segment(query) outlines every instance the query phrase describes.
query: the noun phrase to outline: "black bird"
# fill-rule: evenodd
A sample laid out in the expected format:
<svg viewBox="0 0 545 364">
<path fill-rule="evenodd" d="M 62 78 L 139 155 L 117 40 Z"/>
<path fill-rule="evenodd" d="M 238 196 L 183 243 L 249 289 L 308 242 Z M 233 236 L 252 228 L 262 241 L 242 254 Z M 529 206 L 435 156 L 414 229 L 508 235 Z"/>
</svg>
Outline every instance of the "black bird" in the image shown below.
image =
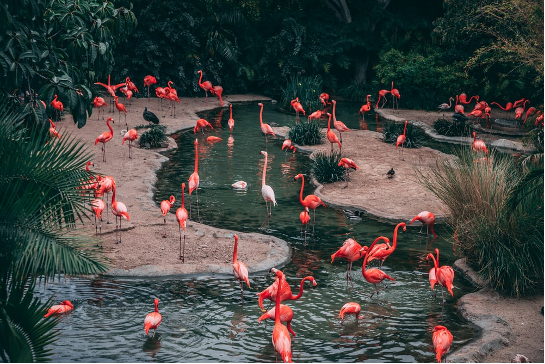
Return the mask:
<svg viewBox="0 0 545 364">
<path fill-rule="evenodd" d="M 389 178 L 393 178 L 395 173 L 395 172 L 393 168 L 393 166 L 387 173 L 387 177 Z"/>
<path fill-rule="evenodd" d="M 157 116 L 152 112 L 147 110 L 147 107 L 145 107 L 145 109 L 143 113 L 143 119 L 151 123 L 158 124 L 159 124 L 159 120 Z"/>
</svg>

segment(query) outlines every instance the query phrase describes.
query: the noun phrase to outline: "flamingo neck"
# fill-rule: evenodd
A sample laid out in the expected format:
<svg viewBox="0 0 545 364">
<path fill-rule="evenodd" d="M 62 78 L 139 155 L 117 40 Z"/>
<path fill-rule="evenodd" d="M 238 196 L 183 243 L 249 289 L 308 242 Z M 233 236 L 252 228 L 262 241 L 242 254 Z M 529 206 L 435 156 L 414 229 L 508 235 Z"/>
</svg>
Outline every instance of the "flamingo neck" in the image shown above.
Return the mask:
<svg viewBox="0 0 545 364">
<path fill-rule="evenodd" d="M 312 281 L 314 277 L 308 276 L 304 278 L 303 278 L 300 283 L 300 290 L 297 296 L 293 296 L 292 294 L 292 300 L 296 300 L 300 298 L 302 296 L 303 292 L 303 290 L 304 282 L 308 280 L 308 281 Z M 280 311 L 275 311 L 278 312 Z"/>
<path fill-rule="evenodd" d="M 429 254 L 430 257 L 431 255 L 432 261 L 433 259 L 435 270 L 435 274 L 437 278 L 438 263 L 434 256 L 432 255 L 434 254 Z"/>
<path fill-rule="evenodd" d="M 158 309 L 158 303 L 159 302 L 155 301 L 155 312 L 158 313 L 159 312 Z"/>
<path fill-rule="evenodd" d="M 435 250 L 436 254 L 436 258 L 437 268 L 439 265 L 439 250 L 437 249 Z"/>
<path fill-rule="evenodd" d="M 394 231 L 393 242 L 393 244 L 392 249 L 395 250 L 397 245 L 397 241 L 398 229 L 403 223 L 401 223 L 397 225 Z"/>
<path fill-rule="evenodd" d="M 455 108 L 458 104 L 459 98 L 459 95 L 456 95 L 456 99 Z"/>
<path fill-rule="evenodd" d="M 453 98 L 451 98 L 453 97 L 449 98 L 449 109 L 452 105 Z"/>
<path fill-rule="evenodd" d="M 332 112 L 334 123 L 336 120 L 335 112 L 336 108 L 336 102 L 335 100 L 331 101 L 333 102 L 333 108 Z"/>
<path fill-rule="evenodd" d="M 112 206 L 115 202 L 116 190 L 115 183 L 112 186 L 113 193 L 112 196 Z"/>
<path fill-rule="evenodd" d="M 474 143 L 476 140 L 476 133 L 474 132 L 473 134 L 474 138 Z"/>
<path fill-rule="evenodd" d="M 195 148 L 195 167 L 194 172 L 197 173 L 198 173 L 198 146 L 196 143 Z"/>
<path fill-rule="evenodd" d="M 393 88 L 394 83 L 392 80 L 391 87 L 391 91 L 389 92 L 393 93 L 394 87 Z"/>
<path fill-rule="evenodd" d="M 232 103 L 230 106 L 230 119 L 232 119 Z"/>
<path fill-rule="evenodd" d="M 281 293 L 282 279 L 282 275 L 278 276 L 278 285 L 276 298 L 275 309 L 275 325 L 280 325 L 280 309 Z"/>
<path fill-rule="evenodd" d="M 265 186 L 266 175 L 267 159 L 268 159 L 266 154 L 265 156 L 265 160 L 263 169 L 262 182 L 262 186 Z"/>
<path fill-rule="evenodd" d="M 304 176 L 301 176 L 302 181 L 300 193 L 300 203 L 303 204 L 304 202 L 303 197 L 304 181 Z"/>
<path fill-rule="evenodd" d="M 262 119 L 263 105 L 262 103 L 260 113 L 260 125 L 263 125 Z"/>
<path fill-rule="evenodd" d="M 113 129 L 110 124 L 109 119 L 107 121 L 107 126 L 109 127 L 110 133 L 112 133 L 113 136 Z"/>
<path fill-rule="evenodd" d="M 237 262 L 237 258 L 238 242 L 238 236 L 235 235 L 235 242 L 233 256 L 233 263 L 235 263 Z"/>
<path fill-rule="evenodd" d="M 328 127 L 327 132 L 330 132 L 331 128 L 330 129 L 331 119 L 331 115 L 330 113 L 328 123 Z"/>
<path fill-rule="evenodd" d="M 56 126 L 54 122 L 50 119 L 49 120 L 49 121 L 52 127 L 55 128 L 56 128 Z M 89 172 L 88 166 L 88 164 L 86 167 Z"/>
<path fill-rule="evenodd" d="M 405 136 L 406 135 L 406 131 L 407 125 L 408 122 L 406 121 L 405 123 L 403 135 Z"/>
<path fill-rule="evenodd" d="M 185 184 L 186 183 L 182 184 L 182 202 L 181 207 L 183 210 L 184 206 L 185 200 L 184 192 L 185 186 Z"/>
<path fill-rule="evenodd" d="M 202 71 L 199 71 L 200 75 L 199 82 L 198 81 L 200 87 L 202 84 L 201 80 L 202 82 L 202 75 L 203 75 Z"/>
<path fill-rule="evenodd" d="M 108 77 L 108 86 L 110 86 L 110 74 Z"/>
</svg>

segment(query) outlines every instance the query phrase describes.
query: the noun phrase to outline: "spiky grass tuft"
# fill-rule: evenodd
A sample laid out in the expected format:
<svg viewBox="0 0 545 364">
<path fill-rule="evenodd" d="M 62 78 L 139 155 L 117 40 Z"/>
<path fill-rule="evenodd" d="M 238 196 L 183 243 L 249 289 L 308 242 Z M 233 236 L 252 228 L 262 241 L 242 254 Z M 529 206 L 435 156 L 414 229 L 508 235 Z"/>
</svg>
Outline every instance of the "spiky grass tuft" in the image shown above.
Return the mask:
<svg viewBox="0 0 545 364">
<path fill-rule="evenodd" d="M 318 182 L 323 183 L 331 183 L 339 181 L 345 181 L 345 169 L 338 165 L 342 155 L 338 152 L 331 153 L 323 152 L 317 152 L 314 156 L 311 162 L 311 167 L 312 173 L 314 177 Z"/>
</svg>

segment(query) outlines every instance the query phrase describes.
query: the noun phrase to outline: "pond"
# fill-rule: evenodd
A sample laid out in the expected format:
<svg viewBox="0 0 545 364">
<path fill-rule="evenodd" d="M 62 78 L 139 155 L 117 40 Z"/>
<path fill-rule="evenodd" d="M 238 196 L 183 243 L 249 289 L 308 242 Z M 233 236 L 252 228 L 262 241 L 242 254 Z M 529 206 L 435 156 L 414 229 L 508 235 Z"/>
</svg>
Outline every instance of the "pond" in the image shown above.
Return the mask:
<svg viewBox="0 0 545 364">
<path fill-rule="evenodd" d="M 435 229 L 439 237 L 434 240 L 418 234 L 419 227 L 408 227 L 407 232 L 399 234 L 397 250 L 384 263 L 383 270 L 396 279 L 396 283 L 372 298 L 373 286 L 362 279 L 360 259 L 353 268 L 354 288 L 346 284 L 346 262 L 337 260 L 331 265 L 331 255 L 350 237 L 367 246 L 380 234 L 392 238 L 394 225 L 356 217 L 351 212 L 329 207 L 317 209 L 315 235 L 305 240 L 300 234 L 299 212 L 303 211 L 298 199 L 302 182 L 293 179 L 297 173 L 310 174 L 308 155 L 281 152 L 282 139 L 270 139 L 267 148 L 259 127 L 259 106 L 253 103 L 233 105 L 235 127 L 231 134 L 228 128 L 229 109 L 215 110 L 200 114 L 215 127 L 203 136 L 189 130 L 173 135 L 179 148 L 168 154 L 169 160 L 158 173 L 155 197 L 157 204 L 187 181 L 194 168 L 194 139 L 199 139 L 200 215 L 203 223 L 242 232 L 238 251 L 244 250 L 244 232 L 256 232 L 266 216 L 265 204 L 261 195 L 262 150 L 268 149 L 267 183 L 274 189 L 278 205 L 273 207 L 269 234 L 285 239 L 293 250 L 292 260 L 282 268 L 293 291 L 303 277 L 313 275 L 319 285 L 310 290 L 308 282 L 301 300 L 286 302 L 295 311 L 292 326 L 297 335 L 292 341 L 293 362 L 427 362 L 434 361 L 431 331 L 436 324 L 446 325 L 454 336 L 451 352 L 475 337 L 479 332 L 458 314 L 456 303 L 459 298 L 475 289 L 458 275 L 454 278 L 454 298 L 448 294 L 442 315 L 440 292 L 436 299 L 432 298 L 427 274 L 432 265 L 424 257 L 436 247 L 441 250 L 441 265 L 453 265 L 454 259 L 449 233 L 440 226 Z M 150 362 L 275 362 L 275 353 L 271 341 L 273 321 L 258 323 L 260 313 L 256 294 L 272 283 L 274 279 L 265 272 L 250 274 L 251 290 L 245 286 L 244 305 L 241 301 L 239 285 L 232 275 L 202 275 L 171 279 L 152 278 L 142 279 L 99 278 L 95 279 L 72 279 L 48 286 L 42 295 L 71 300 L 75 305 L 74 311 L 64 317 L 58 327 L 60 335 L 53 348 L 55 362 Z M 154 338 L 146 337 L 143 326 L 144 316 L 152 311 L 154 297 L 159 297 L 159 308 L 163 321 Z M 340 308 L 348 301 L 360 302 L 364 318 L 357 323 L 351 316 L 342 325 L 338 317 Z M 265 103 L 263 122 L 292 125 L 294 116 L 277 112 L 272 104 Z M 351 128 L 358 128 L 362 124 L 357 118 L 358 106 L 346 111 L 338 104 L 337 117 Z M 229 186 L 238 179 L 248 182 L 247 191 L 236 191 Z M 368 116 L 367 127 L 373 131 L 378 127 L 374 117 Z M 205 142 L 208 135 L 220 136 L 223 140 L 214 144 Z M 314 188 L 306 182 L 304 195 L 311 194 Z M 180 206 L 178 201 L 170 211 Z"/>
</svg>

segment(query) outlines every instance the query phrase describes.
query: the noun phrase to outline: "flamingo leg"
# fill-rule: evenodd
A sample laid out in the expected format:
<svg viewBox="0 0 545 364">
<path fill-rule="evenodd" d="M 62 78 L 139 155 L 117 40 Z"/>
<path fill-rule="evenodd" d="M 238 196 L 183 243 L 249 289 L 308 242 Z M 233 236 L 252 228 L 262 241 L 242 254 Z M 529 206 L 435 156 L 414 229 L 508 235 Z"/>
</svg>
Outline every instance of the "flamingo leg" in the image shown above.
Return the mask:
<svg viewBox="0 0 545 364">
<path fill-rule="evenodd" d="M 96 213 L 95 216 L 95 235 L 98 236 L 98 227 Z M 98 247 L 98 242 L 97 245 Z"/>
<path fill-rule="evenodd" d="M 120 215 L 119 220 L 119 243 L 123 242 L 121 240 L 121 222 L 122 218 Z"/>
<path fill-rule="evenodd" d="M 269 202 L 265 201 L 266 202 L 267 216 L 266 220 L 265 220 L 259 228 L 260 229 L 262 229 L 266 222 L 268 225 L 268 222 L 270 218 L 268 203 Z M 269 228 L 269 225 L 268 226 Z"/>
<path fill-rule="evenodd" d="M 346 188 L 348 187 L 348 168 L 345 168 L 345 177 L 346 185 L 343 187 Z"/>
<path fill-rule="evenodd" d="M 198 191 L 197 189 L 195 190 L 196 194 L 196 202 L 197 208 L 198 218 L 199 224 L 201 221 L 200 217 L 199 202 L 198 195 Z"/>
<path fill-rule="evenodd" d="M 244 303 L 243 290 L 243 286 L 242 281 L 239 281 L 241 290 L 241 294 L 242 306 Z"/>
<path fill-rule="evenodd" d="M 316 209 L 314 209 L 313 218 L 313 233 L 312 233 L 314 237 L 315 227 L 315 213 Z"/>
<path fill-rule="evenodd" d="M 190 192 L 189 198 L 190 200 L 189 205 L 190 209 L 189 214 L 189 219 L 191 219 L 191 212 L 192 210 L 191 205 L 192 207 L 191 198 L 191 194 Z"/>
<path fill-rule="evenodd" d="M 164 229 L 162 237 L 165 238 L 167 237 L 166 230 L 166 218 L 164 218 Z"/>
<path fill-rule="evenodd" d="M 108 194 L 110 193 L 106 193 L 106 202 L 107 218 L 107 224 L 111 224 L 111 222 L 109 220 L 109 207 L 108 209 L 109 204 L 108 203 L 109 198 Z M 117 216 L 116 218 L 116 225 L 117 223 Z"/>
</svg>

